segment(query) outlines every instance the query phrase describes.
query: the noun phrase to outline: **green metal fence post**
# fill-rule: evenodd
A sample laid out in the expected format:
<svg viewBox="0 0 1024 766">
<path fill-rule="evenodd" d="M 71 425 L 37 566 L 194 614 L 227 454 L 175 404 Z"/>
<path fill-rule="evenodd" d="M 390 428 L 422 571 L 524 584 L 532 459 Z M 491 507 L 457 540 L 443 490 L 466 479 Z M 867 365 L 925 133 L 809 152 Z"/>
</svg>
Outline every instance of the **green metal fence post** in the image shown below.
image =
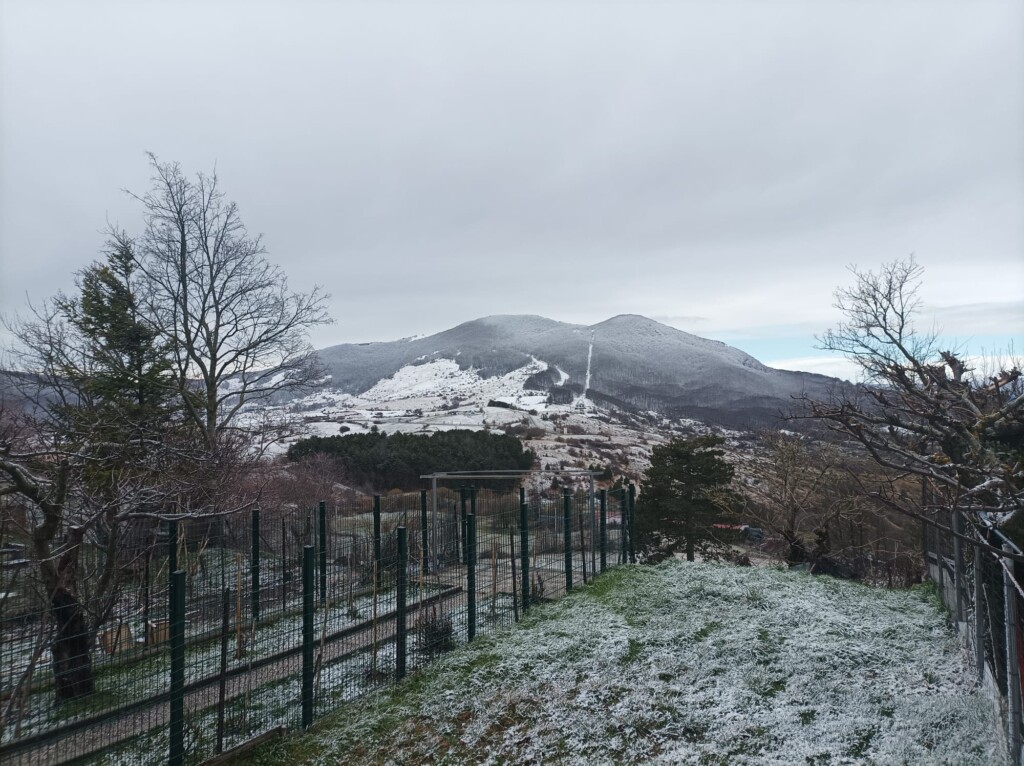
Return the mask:
<svg viewBox="0 0 1024 766">
<path fill-rule="evenodd" d="M 636 489 L 635 485 L 631 483 L 629 486 L 629 505 L 628 509 L 629 521 L 629 555 L 631 564 L 636 564 L 635 531 L 635 511 Z"/>
<path fill-rule="evenodd" d="M 622 486 L 619 502 L 620 521 L 619 526 L 620 549 L 619 556 L 619 563 L 624 565 L 627 561 L 627 548 L 628 526 L 627 522 L 628 510 L 628 505 L 626 493 L 626 488 Z"/>
<path fill-rule="evenodd" d="M 1012 764 L 1019 764 L 1021 760 L 1022 737 L 1021 732 L 1021 677 L 1018 653 L 1019 626 L 1018 597 L 1013 576 L 1007 566 L 1013 567 L 1012 560 L 1003 560 L 1002 572 L 1004 602 L 1005 650 L 1005 664 L 1007 697 L 1007 739 Z M 1012 553 L 1012 547 L 1005 542 L 1001 548 L 1007 553 Z M 941 571 L 944 565 L 940 546 L 939 565 Z"/>
<path fill-rule="evenodd" d="M 153 553 L 153 545 L 147 542 L 147 547 L 145 557 L 143 576 L 144 587 L 143 594 L 142 616 L 143 634 L 143 644 L 147 646 L 150 640 L 148 627 L 150 622 L 151 602 L 151 561 Z"/>
<path fill-rule="evenodd" d="M 450 534 L 455 548 L 455 559 L 460 562 L 465 562 L 465 557 L 464 550 L 460 547 L 461 543 L 461 539 L 459 531 L 461 524 L 458 510 L 455 503 L 451 501 L 450 506 L 452 514 L 452 524 L 450 528 L 446 523 L 445 530 L 445 549 L 446 555 L 448 550 L 448 539 Z"/>
<path fill-rule="evenodd" d="M 954 568 L 955 612 L 957 622 L 966 620 L 964 608 L 964 585 L 965 563 L 960 536 L 953 537 Z M 957 508 L 952 511 L 951 527 L 955 535 L 961 534 L 960 512 Z"/>
<path fill-rule="evenodd" d="M 522 605 L 524 614 L 530 605 L 529 544 L 528 517 L 528 507 L 526 502 L 522 501 L 520 505 L 520 526 L 522 597 Z M 524 496 L 521 491 L 521 498 Z"/>
<path fill-rule="evenodd" d="M 979 683 L 984 682 L 985 670 L 985 637 L 987 621 L 984 617 L 984 602 L 982 574 L 982 548 L 975 543 L 973 553 L 973 564 L 972 568 L 973 582 L 974 634 L 975 660 Z"/>
<path fill-rule="evenodd" d="M 379 592 L 383 585 L 382 547 L 381 534 L 381 499 L 379 495 L 374 495 L 373 502 L 373 530 L 374 558 L 376 574 L 376 586 Z"/>
<path fill-rule="evenodd" d="M 467 573 L 466 577 L 468 598 L 467 603 L 467 641 L 470 642 L 474 639 L 476 630 L 476 561 L 477 557 L 476 544 L 476 519 L 475 514 L 468 514 L 467 519 Z"/>
<path fill-rule="evenodd" d="M 462 547 L 462 558 L 463 564 L 468 564 L 467 541 L 467 487 L 463 484 L 460 488 L 460 527 Z"/>
<path fill-rule="evenodd" d="M 599 496 L 599 535 L 600 557 L 600 571 L 603 572 L 607 569 L 607 489 L 601 489 Z"/>
<path fill-rule="evenodd" d="M 421 572 L 425 577 L 429 572 L 428 530 L 427 501 L 427 490 L 421 490 Z"/>
<path fill-rule="evenodd" d="M 170 618 L 170 712 L 169 747 L 169 766 L 181 766 L 184 762 L 184 689 L 185 667 L 185 572 L 177 569 L 171 575 L 170 602 L 169 606 Z"/>
<path fill-rule="evenodd" d="M 471 537 L 471 542 L 470 544 L 472 556 L 471 562 L 473 566 L 474 576 L 475 583 L 475 574 L 478 561 L 477 519 L 478 515 L 477 502 L 477 489 L 474 485 L 470 485 L 469 490 L 470 505 L 469 514 L 473 519 L 473 526 L 471 532 L 467 524 L 467 535 Z M 475 613 L 475 595 L 474 597 L 474 615 Z"/>
<path fill-rule="evenodd" d="M 291 578 L 290 563 L 288 557 L 287 535 L 286 522 L 282 516 L 281 523 L 281 566 L 283 570 L 282 582 L 280 590 L 281 594 L 281 614 L 283 615 L 287 610 L 287 603 L 290 579 Z"/>
<path fill-rule="evenodd" d="M 567 487 L 563 491 L 563 536 L 564 556 L 565 578 L 565 587 L 566 593 L 571 592 L 573 585 L 572 562 L 572 524 L 571 509 L 572 499 Z"/>
<path fill-rule="evenodd" d="M 402 526 L 397 528 L 398 565 L 396 589 L 396 677 L 399 681 L 406 676 L 407 649 L 407 613 L 406 609 L 408 566 L 408 545 L 407 528 Z"/>
<path fill-rule="evenodd" d="M 172 518 L 167 520 L 168 538 L 168 566 L 169 578 L 173 580 L 173 575 L 178 569 L 177 555 L 178 551 L 178 521 Z"/>
<path fill-rule="evenodd" d="M 260 510 L 253 510 L 251 518 L 251 559 L 250 564 L 251 586 L 251 602 L 252 618 L 255 623 L 260 619 Z"/>
<path fill-rule="evenodd" d="M 328 557 L 327 550 L 327 534 L 326 503 L 320 500 L 319 505 L 319 570 L 320 600 L 321 606 L 326 606 L 327 600 L 327 561 Z"/>
<path fill-rule="evenodd" d="M 303 596 L 302 653 L 301 702 L 302 727 L 306 729 L 313 723 L 314 641 L 314 620 L 315 596 L 314 573 L 315 565 L 313 545 L 306 545 L 303 549 L 303 568 L 302 572 Z"/>
<path fill-rule="evenodd" d="M 230 608 L 231 602 L 230 589 L 224 588 L 222 595 L 222 608 L 220 654 L 220 666 L 218 684 L 217 727 L 217 737 L 216 754 L 221 754 L 223 750 L 225 727 L 225 714 L 228 656 L 229 632 L 230 624 Z"/>
</svg>

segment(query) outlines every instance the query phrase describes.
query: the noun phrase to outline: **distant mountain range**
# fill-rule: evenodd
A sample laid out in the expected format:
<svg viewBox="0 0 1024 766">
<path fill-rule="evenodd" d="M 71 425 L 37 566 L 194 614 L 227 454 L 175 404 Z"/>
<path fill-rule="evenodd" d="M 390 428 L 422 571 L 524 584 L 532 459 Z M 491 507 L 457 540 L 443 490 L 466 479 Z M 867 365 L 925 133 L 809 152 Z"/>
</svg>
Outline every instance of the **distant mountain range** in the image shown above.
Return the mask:
<svg viewBox="0 0 1024 766">
<path fill-rule="evenodd" d="M 431 336 L 387 342 L 336 345 L 317 352 L 328 376 L 324 387 L 357 397 L 406 367 L 452 359 L 462 370 L 473 370 L 483 379 L 501 376 L 541 361 L 547 367 L 529 376 L 523 385 L 526 390 L 547 392 L 553 401 L 565 403 L 583 398 L 594 405 L 636 411 L 653 411 L 671 418 L 687 418 L 734 428 L 755 428 L 776 424 L 779 413 L 793 410 L 793 396 L 827 397 L 832 387 L 845 385 L 836 379 L 809 373 L 771 369 L 735 347 L 687 333 L 638 315 L 620 315 L 591 326 L 563 323 L 538 316 L 498 315 L 470 321 Z"/>
</svg>

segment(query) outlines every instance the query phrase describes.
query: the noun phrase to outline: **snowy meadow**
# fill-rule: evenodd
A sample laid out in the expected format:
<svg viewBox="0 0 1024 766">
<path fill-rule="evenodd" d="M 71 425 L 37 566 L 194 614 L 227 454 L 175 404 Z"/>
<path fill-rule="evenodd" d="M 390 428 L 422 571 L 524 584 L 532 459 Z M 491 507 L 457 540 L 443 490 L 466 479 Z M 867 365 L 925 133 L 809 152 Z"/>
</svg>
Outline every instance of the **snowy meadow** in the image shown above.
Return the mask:
<svg viewBox="0 0 1024 766">
<path fill-rule="evenodd" d="M 931 587 L 889 592 L 835 579 L 785 571 L 669 562 L 655 567 L 627 567 L 612 571 L 559 602 L 537 607 L 516 627 L 456 651 L 400 686 L 364 697 L 318 723 L 310 733 L 286 739 L 259 752 L 256 763 L 532 763 L 589 764 L 654 763 L 677 764 L 988 764 L 1005 760 L 995 699 L 979 685 Z"/>
</svg>

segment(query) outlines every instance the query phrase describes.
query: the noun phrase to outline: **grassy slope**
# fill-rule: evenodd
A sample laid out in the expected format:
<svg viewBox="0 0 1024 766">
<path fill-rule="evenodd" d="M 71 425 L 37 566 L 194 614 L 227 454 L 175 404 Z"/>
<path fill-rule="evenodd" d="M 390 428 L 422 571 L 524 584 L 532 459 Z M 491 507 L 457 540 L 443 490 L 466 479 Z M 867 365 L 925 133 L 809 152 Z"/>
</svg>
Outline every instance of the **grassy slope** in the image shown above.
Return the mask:
<svg viewBox="0 0 1024 766">
<path fill-rule="evenodd" d="M 318 723 L 310 734 L 288 738 L 258 753 L 256 763 L 453 763 L 611 763 L 778 764 L 909 763 L 989 764 L 1003 760 L 995 706 L 974 684 L 959 647 L 929 589 L 886 592 L 840 581 L 786 572 L 669 562 L 660 566 L 616 569 L 560 602 L 536 609 L 515 629 L 459 650 L 400 686 L 363 698 Z"/>
</svg>

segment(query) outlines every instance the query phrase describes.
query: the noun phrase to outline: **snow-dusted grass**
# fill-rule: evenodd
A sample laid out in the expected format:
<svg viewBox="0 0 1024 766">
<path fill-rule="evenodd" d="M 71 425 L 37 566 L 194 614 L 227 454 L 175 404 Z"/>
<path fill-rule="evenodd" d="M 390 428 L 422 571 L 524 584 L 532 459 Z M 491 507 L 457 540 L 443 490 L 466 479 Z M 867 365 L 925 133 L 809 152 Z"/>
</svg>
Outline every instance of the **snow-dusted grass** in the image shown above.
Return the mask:
<svg viewBox="0 0 1024 766">
<path fill-rule="evenodd" d="M 846 582 L 781 571 L 671 562 L 656 567 L 616 569 L 557 603 L 534 609 L 516 628 L 457 650 L 398 687 L 369 695 L 320 722 L 310 734 L 290 738 L 258 753 L 257 763 L 478 763 L 609 764 L 632 763 L 728 764 L 992 764 L 1004 759 L 995 704 L 975 683 L 961 649 L 930 589 L 884 591 Z"/>
</svg>

